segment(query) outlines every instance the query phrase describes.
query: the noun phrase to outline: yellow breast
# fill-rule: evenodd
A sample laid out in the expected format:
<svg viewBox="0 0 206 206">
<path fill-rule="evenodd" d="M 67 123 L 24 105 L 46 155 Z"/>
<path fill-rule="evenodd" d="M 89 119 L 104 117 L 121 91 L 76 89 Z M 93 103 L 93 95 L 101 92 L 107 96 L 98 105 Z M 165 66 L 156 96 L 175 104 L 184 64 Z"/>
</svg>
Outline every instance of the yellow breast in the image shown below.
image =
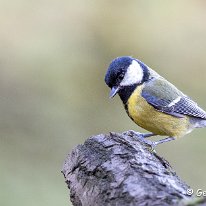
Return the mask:
<svg viewBox="0 0 206 206">
<path fill-rule="evenodd" d="M 134 92 L 132 94 L 128 100 L 127 104 L 128 112 L 129 115 L 136 124 L 145 129 L 158 135 L 165 135 L 175 137 L 179 137 L 184 135 L 190 131 L 190 128 L 189 117 L 185 116 L 184 118 L 178 118 L 164 113 L 156 110 L 156 109 L 149 104 L 148 104 L 146 100 L 141 96 L 142 86 L 138 86 Z"/>
</svg>

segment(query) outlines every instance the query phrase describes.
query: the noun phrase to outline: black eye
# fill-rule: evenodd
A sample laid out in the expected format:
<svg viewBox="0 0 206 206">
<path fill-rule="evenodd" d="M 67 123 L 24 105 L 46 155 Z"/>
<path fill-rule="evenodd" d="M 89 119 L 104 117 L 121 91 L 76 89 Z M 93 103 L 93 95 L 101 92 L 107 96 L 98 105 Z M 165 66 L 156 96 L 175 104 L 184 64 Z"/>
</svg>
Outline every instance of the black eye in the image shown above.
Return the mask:
<svg viewBox="0 0 206 206">
<path fill-rule="evenodd" d="M 120 73 L 120 77 L 122 80 L 124 76 L 123 72 L 121 75 Z"/>
<path fill-rule="evenodd" d="M 122 73 L 118 75 L 118 82 L 122 81 L 124 77 L 124 74 Z"/>
</svg>

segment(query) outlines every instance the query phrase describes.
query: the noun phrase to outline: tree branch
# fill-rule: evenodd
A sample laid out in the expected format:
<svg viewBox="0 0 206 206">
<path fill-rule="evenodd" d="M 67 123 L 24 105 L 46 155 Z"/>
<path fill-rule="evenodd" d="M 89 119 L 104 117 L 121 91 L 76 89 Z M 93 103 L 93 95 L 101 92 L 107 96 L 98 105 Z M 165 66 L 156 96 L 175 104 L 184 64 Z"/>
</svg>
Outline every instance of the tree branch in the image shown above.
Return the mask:
<svg viewBox="0 0 206 206">
<path fill-rule="evenodd" d="M 104 206 L 108 205 L 113 206 L 142 205 L 140 206 L 149 205 L 169 205 L 189 205 L 191 197 L 187 195 L 187 190 L 189 187 L 177 176 L 175 172 L 166 160 L 150 150 L 150 148 L 141 141 L 141 139 L 129 132 L 125 134 L 110 133 L 109 135 L 100 135 L 94 136 L 85 141 L 84 145 L 77 145 L 68 156 L 65 161 L 62 172 L 66 180 L 67 185 L 70 190 L 70 197 L 74 206 Z M 200 201 L 204 203 L 205 199 Z"/>
</svg>

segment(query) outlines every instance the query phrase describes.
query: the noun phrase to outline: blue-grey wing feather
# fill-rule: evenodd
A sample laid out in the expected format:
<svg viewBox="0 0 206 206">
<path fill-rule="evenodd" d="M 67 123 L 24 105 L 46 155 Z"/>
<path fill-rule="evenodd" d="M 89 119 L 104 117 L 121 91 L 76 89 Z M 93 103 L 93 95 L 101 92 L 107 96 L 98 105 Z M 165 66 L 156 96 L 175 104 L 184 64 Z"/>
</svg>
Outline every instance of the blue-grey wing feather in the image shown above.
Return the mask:
<svg viewBox="0 0 206 206">
<path fill-rule="evenodd" d="M 159 91 L 160 87 L 159 84 L 158 84 L 151 82 L 151 84 L 146 88 L 142 90 L 142 97 L 151 105 L 156 109 L 159 111 L 166 113 L 179 118 L 184 117 L 184 115 L 187 115 L 193 117 L 204 119 L 206 119 L 206 112 L 198 106 L 195 102 L 185 95 L 179 91 L 178 92 L 177 88 L 172 85 L 172 87 L 161 87 L 162 91 L 160 93 Z M 176 99 L 178 98 L 180 99 L 176 102 L 173 101 Z M 170 92 L 170 95 L 167 94 Z"/>
<path fill-rule="evenodd" d="M 173 110 L 178 113 L 194 117 L 203 118 L 201 119 L 206 119 L 206 112 L 197 105 L 194 101 L 189 98 L 190 97 L 184 96 L 186 97 L 182 97 L 179 102 L 177 102 L 174 106 Z"/>
<path fill-rule="evenodd" d="M 184 115 L 175 111 L 173 107 L 168 107 L 168 106 L 172 101 L 173 100 L 165 99 L 160 99 L 159 97 L 155 96 L 150 96 L 152 95 L 143 90 L 142 95 L 143 98 L 151 105 L 157 110 L 167 114 L 169 114 L 176 117 L 181 118 L 185 117 L 184 116 Z"/>
</svg>

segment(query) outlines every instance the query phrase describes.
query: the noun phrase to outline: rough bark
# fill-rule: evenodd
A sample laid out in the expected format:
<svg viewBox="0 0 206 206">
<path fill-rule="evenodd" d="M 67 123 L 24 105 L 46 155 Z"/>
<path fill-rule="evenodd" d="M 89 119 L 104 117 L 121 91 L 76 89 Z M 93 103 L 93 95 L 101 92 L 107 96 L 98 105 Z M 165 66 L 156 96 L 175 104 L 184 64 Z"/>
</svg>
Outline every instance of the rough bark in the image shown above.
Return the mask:
<svg viewBox="0 0 206 206">
<path fill-rule="evenodd" d="M 65 161 L 62 172 L 66 180 L 67 185 L 70 190 L 70 198 L 74 206 L 129 206 L 138 205 L 142 206 L 151 205 L 163 206 L 178 205 L 204 205 L 205 199 L 195 201 L 191 197 L 187 195 L 187 189 L 190 187 L 180 179 L 166 160 L 158 155 L 153 151 L 136 136 L 134 136 L 130 131 L 124 134 L 111 133 L 107 135 L 103 135 L 103 134 L 91 137 L 85 141 L 84 145 L 77 145 L 68 156 Z"/>
</svg>

